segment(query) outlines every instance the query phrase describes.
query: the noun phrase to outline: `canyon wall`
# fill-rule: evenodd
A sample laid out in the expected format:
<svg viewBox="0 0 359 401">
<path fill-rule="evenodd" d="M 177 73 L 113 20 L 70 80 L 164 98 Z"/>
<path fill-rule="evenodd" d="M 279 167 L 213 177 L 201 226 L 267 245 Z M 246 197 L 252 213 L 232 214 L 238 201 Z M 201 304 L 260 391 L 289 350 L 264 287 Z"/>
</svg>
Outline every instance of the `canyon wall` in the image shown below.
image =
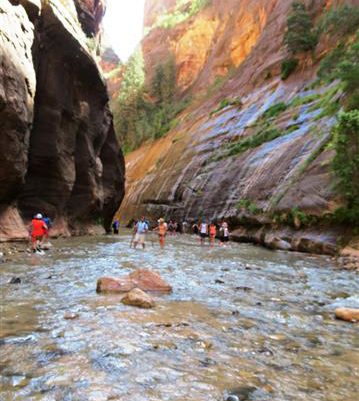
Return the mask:
<svg viewBox="0 0 359 401">
<path fill-rule="evenodd" d="M 326 37 L 319 42 L 315 56 L 303 55 L 296 71 L 286 80 L 281 79 L 281 62 L 288 56 L 283 39 L 292 2 L 277 0 L 232 0 L 226 1 L 212 0 L 196 14 L 169 28 L 152 28 L 143 40 L 142 45 L 147 80 L 153 76 L 156 65 L 167 60 L 170 55 L 176 60 L 177 97 L 190 96 L 192 100 L 188 108 L 178 117 L 176 126 L 163 138 L 146 144 L 126 156 L 127 182 L 126 195 L 118 214 L 125 223 L 144 214 L 154 219 L 163 216 L 180 220 L 194 221 L 198 219 L 215 220 L 227 219 L 234 229 L 233 238 L 289 249 L 334 254 L 337 249 L 337 239 L 346 229 L 332 226 L 303 228 L 298 218 L 291 227 L 279 223 L 295 211 L 321 219 L 342 205 L 344 201 L 336 188 L 337 181 L 330 166 L 334 151 L 328 145 L 332 128 L 336 121 L 334 116 L 324 112 L 325 100 L 340 101 L 342 94 L 336 83 L 325 85 L 313 85 L 320 60 L 330 49 L 331 44 Z M 173 8 L 176 2 L 147 0 L 146 22 L 149 27 L 155 23 L 159 10 Z M 312 17 L 315 22 L 333 2 L 322 0 L 307 2 Z M 251 137 L 260 141 L 242 150 L 236 145 Z"/>
<path fill-rule="evenodd" d="M 111 113 L 108 106 L 108 96 L 105 83 L 89 46 L 89 40 L 96 40 L 105 4 L 100 1 L 30 0 L 14 1 L 0 0 L 0 52 L 1 56 L 0 85 L 0 118 L 2 129 L 0 140 L 1 151 L 0 162 L 0 241 L 27 237 L 26 224 L 36 212 L 47 213 L 54 221 L 53 233 L 62 234 L 85 232 L 87 227 L 96 221 L 102 220 L 105 228 L 109 229 L 113 215 L 119 206 L 124 194 L 124 160 L 114 132 Z"/>
</svg>

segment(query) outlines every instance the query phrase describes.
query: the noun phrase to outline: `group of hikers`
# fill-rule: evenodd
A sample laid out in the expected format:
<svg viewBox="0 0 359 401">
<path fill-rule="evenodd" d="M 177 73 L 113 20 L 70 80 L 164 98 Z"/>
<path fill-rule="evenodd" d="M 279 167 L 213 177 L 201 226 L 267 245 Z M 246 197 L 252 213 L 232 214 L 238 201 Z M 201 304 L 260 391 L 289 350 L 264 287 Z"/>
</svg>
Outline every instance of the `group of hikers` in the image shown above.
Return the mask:
<svg viewBox="0 0 359 401">
<path fill-rule="evenodd" d="M 51 226 L 51 221 L 49 217 L 45 214 L 37 213 L 32 219 L 29 231 L 32 247 L 32 252 L 41 252 L 44 244 L 44 240 L 49 241 L 49 230 Z"/>
<path fill-rule="evenodd" d="M 220 238 L 220 245 L 225 246 L 229 239 L 229 233 L 228 222 L 222 221 L 219 225 L 212 221 L 208 224 L 204 219 L 198 223 L 191 225 L 185 221 L 179 223 L 172 219 L 166 222 L 164 218 L 158 219 L 156 226 L 151 229 L 151 225 L 144 215 L 140 220 L 133 222 L 133 235 L 130 246 L 136 248 L 139 243 L 145 249 L 146 235 L 150 230 L 158 234 L 159 244 L 161 248 L 165 248 L 165 239 L 167 235 L 175 236 L 179 233 L 191 233 L 199 236 L 201 245 L 205 244 L 207 237 L 209 240 L 209 246 L 214 247 L 216 238 Z M 29 231 L 33 252 L 41 252 L 44 247 L 44 241 L 49 242 L 49 230 L 51 226 L 51 219 L 45 214 L 37 213 L 32 219 Z M 112 228 L 114 234 L 119 234 L 120 223 L 117 219 L 113 221 Z"/>
<path fill-rule="evenodd" d="M 211 248 L 215 245 L 215 240 L 218 236 L 220 240 L 220 245 L 225 246 L 229 239 L 229 230 L 227 222 L 223 221 L 219 224 L 217 224 L 213 221 L 208 224 L 204 219 L 200 223 L 195 223 L 191 226 L 185 221 L 179 224 L 173 220 L 169 220 L 168 224 L 163 218 L 158 219 L 156 226 L 151 231 L 149 222 L 143 215 L 141 219 L 133 223 L 133 235 L 130 246 L 136 248 L 139 243 L 144 249 L 145 247 L 146 234 L 150 231 L 156 232 L 158 234 L 159 244 L 161 248 L 165 248 L 165 239 L 167 235 L 175 235 L 178 233 L 192 233 L 200 236 L 200 244 L 204 245 L 208 237 Z"/>
</svg>

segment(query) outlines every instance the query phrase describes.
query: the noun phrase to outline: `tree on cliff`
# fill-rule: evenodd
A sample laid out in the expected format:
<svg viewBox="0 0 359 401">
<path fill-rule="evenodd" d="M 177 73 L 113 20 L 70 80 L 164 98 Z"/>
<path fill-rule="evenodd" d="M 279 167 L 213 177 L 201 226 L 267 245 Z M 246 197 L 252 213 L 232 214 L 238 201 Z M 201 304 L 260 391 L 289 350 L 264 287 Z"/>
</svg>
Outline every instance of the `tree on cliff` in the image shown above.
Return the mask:
<svg viewBox="0 0 359 401">
<path fill-rule="evenodd" d="M 313 50 L 316 46 L 318 41 L 318 33 L 314 30 L 312 21 L 307 10 L 302 2 L 296 1 L 292 5 L 292 11 L 287 20 L 287 30 L 284 37 L 284 41 L 287 46 L 289 50 L 292 54 Z"/>
</svg>

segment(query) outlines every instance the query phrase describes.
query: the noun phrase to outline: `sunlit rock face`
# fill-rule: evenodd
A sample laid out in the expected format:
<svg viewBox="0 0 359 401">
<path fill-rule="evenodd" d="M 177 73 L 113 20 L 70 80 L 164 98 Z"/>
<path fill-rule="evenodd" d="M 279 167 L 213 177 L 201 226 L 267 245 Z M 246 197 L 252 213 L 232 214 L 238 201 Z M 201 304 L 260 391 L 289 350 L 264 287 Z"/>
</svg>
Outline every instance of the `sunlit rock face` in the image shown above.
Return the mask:
<svg viewBox="0 0 359 401">
<path fill-rule="evenodd" d="M 153 218 L 165 217 L 193 221 L 203 217 L 209 220 L 229 219 L 232 228 L 241 225 L 244 231 L 238 236 L 245 240 L 261 243 L 270 242 L 270 232 L 276 224 L 269 216 L 286 214 L 296 207 L 309 215 L 322 216 L 342 205 L 343 200 L 336 191 L 336 181 L 330 165 L 334 152 L 327 146 L 335 117 L 322 114 L 321 98 L 333 87 L 309 88 L 315 78 L 318 65 L 309 58 L 302 61 L 302 67 L 285 82 L 280 79 L 281 61 L 288 56 L 282 42 L 291 2 L 270 0 L 261 1 L 243 0 L 213 1 L 196 14 L 171 28 L 153 28 L 142 42 L 147 80 L 151 80 L 156 64 L 163 62 L 172 54 L 175 58 L 178 89 L 177 96 L 189 95 L 196 98 L 178 119 L 178 124 L 166 136 L 131 153 L 126 157 L 127 177 L 126 195 L 118 215 L 126 222 L 143 214 Z M 275 234 L 279 244 L 288 243 L 291 249 L 331 254 L 335 251 L 338 232 L 327 229 L 313 233 L 304 233 L 299 239 L 291 230 Z M 241 139 L 257 135 L 264 129 L 263 123 L 265 112 L 278 103 L 286 104 L 286 109 L 271 120 L 269 125 L 280 132 L 271 139 L 240 152 L 229 152 L 231 145 Z M 310 2 L 312 12 L 316 19 L 329 5 L 329 1 L 317 0 Z M 240 200 L 249 200 L 262 212 L 254 215 L 238 205 Z M 318 43 L 318 55 L 328 52 L 327 42 Z M 155 1 L 148 0 L 147 9 L 156 12 Z M 298 99 L 311 97 L 311 101 L 301 103 Z M 225 77 L 219 86 L 215 84 L 221 77 Z M 153 23 L 156 15 L 146 17 Z M 335 96 L 341 97 L 340 90 Z"/>
<path fill-rule="evenodd" d="M 93 221 L 102 218 L 108 230 L 113 215 L 118 207 L 123 196 L 124 172 L 124 162 L 114 132 L 106 87 L 93 55 L 88 49 L 86 36 L 78 20 L 75 5 L 72 1 L 30 1 L 12 2 L 0 0 L 0 50 L 2 67 L 0 71 L 0 118 L 2 129 L 1 137 L 0 176 L 1 181 L 0 198 L 0 240 L 26 235 L 18 210 L 26 220 L 38 212 L 48 213 L 61 227 L 62 232 L 80 231 Z"/>
</svg>

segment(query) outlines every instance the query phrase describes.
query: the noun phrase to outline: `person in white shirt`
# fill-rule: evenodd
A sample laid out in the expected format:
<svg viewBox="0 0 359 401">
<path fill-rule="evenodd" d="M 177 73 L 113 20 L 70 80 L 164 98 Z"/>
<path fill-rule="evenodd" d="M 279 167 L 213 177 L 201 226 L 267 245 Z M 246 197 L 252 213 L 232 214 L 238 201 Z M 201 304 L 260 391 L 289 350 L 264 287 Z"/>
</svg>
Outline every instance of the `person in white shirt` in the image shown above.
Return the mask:
<svg viewBox="0 0 359 401">
<path fill-rule="evenodd" d="M 203 222 L 200 225 L 200 241 L 201 245 L 203 245 L 206 237 L 208 236 L 208 226 L 205 221 L 201 221 Z"/>
<path fill-rule="evenodd" d="M 136 231 L 136 232 L 133 243 L 134 248 L 136 248 L 137 244 L 140 243 L 141 244 L 143 249 L 145 249 L 145 238 L 147 231 L 148 233 L 149 228 L 144 216 L 142 216 L 140 221 L 138 221 L 135 227 Z"/>
</svg>

